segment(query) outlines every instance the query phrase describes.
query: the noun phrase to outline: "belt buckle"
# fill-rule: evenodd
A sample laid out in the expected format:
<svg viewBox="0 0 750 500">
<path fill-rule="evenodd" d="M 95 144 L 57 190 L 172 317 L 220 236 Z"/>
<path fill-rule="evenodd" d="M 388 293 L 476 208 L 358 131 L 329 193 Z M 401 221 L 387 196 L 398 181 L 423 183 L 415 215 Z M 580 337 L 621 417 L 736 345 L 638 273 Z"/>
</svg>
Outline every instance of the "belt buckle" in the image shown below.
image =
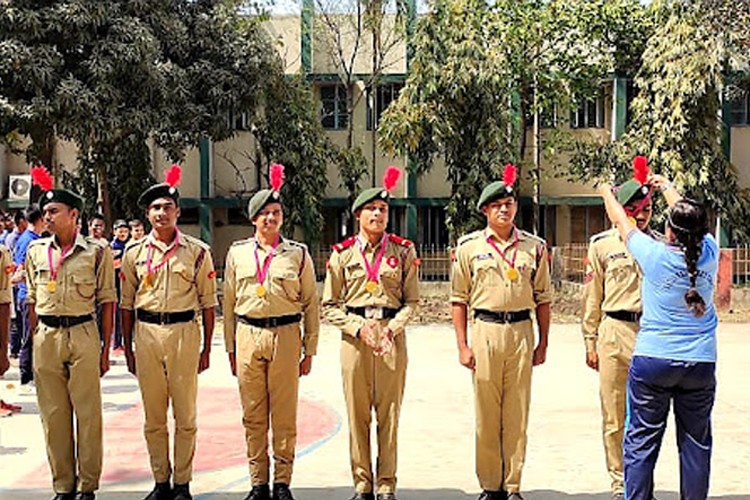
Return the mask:
<svg viewBox="0 0 750 500">
<path fill-rule="evenodd" d="M 503 323 L 509 324 L 511 321 L 511 312 L 507 311 L 502 311 L 501 316 Z"/>
<path fill-rule="evenodd" d="M 161 325 L 165 325 L 167 321 L 168 317 L 168 313 L 163 312 L 159 312 L 158 314 L 159 324 Z"/>
<path fill-rule="evenodd" d="M 369 307 L 365 306 L 365 318 L 370 319 L 381 320 L 384 316 L 384 312 L 382 307 Z"/>
<path fill-rule="evenodd" d="M 69 319 L 68 317 L 62 316 L 60 318 L 60 326 L 63 328 L 70 328 Z"/>
<path fill-rule="evenodd" d="M 279 317 L 271 317 L 267 319 L 268 325 L 269 328 L 274 328 L 278 326 L 279 319 L 277 318 Z"/>
</svg>

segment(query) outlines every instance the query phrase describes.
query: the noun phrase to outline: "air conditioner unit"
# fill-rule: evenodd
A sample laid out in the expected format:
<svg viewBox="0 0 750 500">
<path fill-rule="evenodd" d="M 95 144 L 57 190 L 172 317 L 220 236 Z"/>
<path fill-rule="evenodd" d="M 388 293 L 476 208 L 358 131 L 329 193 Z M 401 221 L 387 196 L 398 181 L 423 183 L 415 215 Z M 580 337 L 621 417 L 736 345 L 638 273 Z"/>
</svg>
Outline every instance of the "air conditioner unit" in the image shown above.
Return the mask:
<svg viewBox="0 0 750 500">
<path fill-rule="evenodd" d="M 8 196 L 9 200 L 15 200 L 28 201 L 30 198 L 30 194 L 32 186 L 31 175 L 9 175 L 9 194 Z"/>
</svg>

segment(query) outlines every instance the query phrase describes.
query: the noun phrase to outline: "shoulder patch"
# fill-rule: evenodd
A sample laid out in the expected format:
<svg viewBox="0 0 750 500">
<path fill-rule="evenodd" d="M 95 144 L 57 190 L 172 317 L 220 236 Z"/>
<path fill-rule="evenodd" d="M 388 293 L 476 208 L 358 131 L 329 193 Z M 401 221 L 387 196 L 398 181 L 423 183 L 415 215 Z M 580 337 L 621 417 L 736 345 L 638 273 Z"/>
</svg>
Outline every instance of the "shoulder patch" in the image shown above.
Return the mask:
<svg viewBox="0 0 750 500">
<path fill-rule="evenodd" d="M 476 239 L 481 237 L 482 233 L 482 231 L 477 231 L 470 233 L 458 239 L 457 246 L 460 246 L 468 242 Z"/>
<path fill-rule="evenodd" d="M 123 256 L 134 249 L 136 249 L 140 248 L 145 244 L 146 240 L 145 236 L 144 238 L 140 239 L 140 240 L 129 243 L 125 248 L 123 255 Z"/>
<path fill-rule="evenodd" d="M 307 251 L 308 249 L 307 245 L 303 243 L 292 240 L 286 240 L 286 242 L 295 247 L 302 249 L 303 251 Z"/>
<path fill-rule="evenodd" d="M 407 247 L 409 247 L 413 246 L 413 242 L 412 241 L 402 237 L 393 234 L 389 234 L 388 237 L 391 242 Z"/>
<path fill-rule="evenodd" d="M 38 246 L 50 243 L 52 241 L 52 237 L 51 236 L 49 237 L 37 238 L 37 239 L 30 242 L 27 248 L 32 248 L 30 247 Z"/>
<path fill-rule="evenodd" d="M 525 238 L 527 238 L 534 241 L 537 245 L 541 244 L 546 245 L 546 241 L 542 238 L 538 236 L 536 236 L 529 232 L 523 230 L 519 230 L 519 233 Z"/>
<path fill-rule="evenodd" d="M 333 251 L 340 252 L 347 248 L 351 247 L 355 242 L 357 237 L 353 236 L 339 243 L 333 245 L 332 248 Z"/>
<path fill-rule="evenodd" d="M 89 244 L 93 245 L 100 248 L 109 248 L 109 244 L 105 244 L 98 239 L 90 236 L 85 236 L 85 241 Z"/>
<path fill-rule="evenodd" d="M 235 241 L 229 246 L 234 247 L 239 246 L 246 245 L 250 244 L 252 240 L 248 238 L 240 240 L 237 241 Z"/>
</svg>

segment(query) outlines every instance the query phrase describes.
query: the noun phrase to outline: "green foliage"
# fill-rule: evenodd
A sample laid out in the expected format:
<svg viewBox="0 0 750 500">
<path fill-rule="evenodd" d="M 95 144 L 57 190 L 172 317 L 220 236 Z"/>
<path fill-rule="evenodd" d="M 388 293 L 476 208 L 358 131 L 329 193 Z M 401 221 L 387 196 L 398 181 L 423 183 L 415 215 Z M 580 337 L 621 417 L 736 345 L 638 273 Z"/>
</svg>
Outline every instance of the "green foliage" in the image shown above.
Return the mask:
<svg viewBox="0 0 750 500">
<path fill-rule="evenodd" d="M 730 227 L 736 240 L 747 241 L 750 234 L 744 224 L 750 214 L 749 196 L 738 187 L 737 177 L 722 148 L 723 126 L 720 116 L 721 97 L 724 87 L 725 73 L 729 70 L 746 71 L 748 54 L 741 44 L 733 43 L 743 38 L 727 31 L 726 26 L 711 22 L 707 15 L 704 1 L 660 2 L 657 15 L 658 25 L 648 42 L 643 55 L 643 64 L 635 81 L 639 92 L 632 104 L 633 120 L 622 140 L 603 146 L 595 144 L 577 144 L 572 146 L 570 177 L 577 180 L 610 179 L 622 180 L 630 174 L 630 159 L 638 153 L 649 157 L 651 169 L 672 178 L 687 195 L 706 202 L 715 213 L 723 217 L 724 224 Z"/>
<path fill-rule="evenodd" d="M 254 133 L 266 158 L 285 165 L 286 182 L 283 191 L 287 217 L 286 224 L 291 227 L 298 226 L 302 228 L 306 240 L 309 244 L 318 243 L 323 228 L 322 201 L 327 185 L 327 165 L 335 159 L 336 149 L 326 136 L 321 126 L 314 97 L 308 83 L 299 75 L 291 79 L 278 79 L 265 90 L 266 109 L 256 124 Z"/>
<path fill-rule="evenodd" d="M 240 18 L 231 2 L 219 0 L 153 2 L 144 0 L 115 0 L 104 2 L 85 0 L 56 1 L 28 0 L 0 3 L 0 131 L 4 135 L 14 131 L 33 140 L 27 151 L 29 161 L 41 162 L 56 170 L 58 166 L 50 145 L 56 137 L 74 141 L 80 151 L 81 179 L 94 175 L 103 183 L 104 211 L 109 216 L 113 208 L 134 206 L 137 191 L 119 183 L 135 172 L 129 166 L 151 163 L 147 142 L 152 137 L 174 159 L 179 159 L 188 146 L 195 146 L 203 135 L 221 141 L 234 133 L 224 114 L 230 110 L 253 110 L 260 104 L 258 97 L 271 79 L 281 77 L 280 60 L 256 21 Z M 86 196 L 97 200 L 96 190 L 86 189 Z"/>
</svg>

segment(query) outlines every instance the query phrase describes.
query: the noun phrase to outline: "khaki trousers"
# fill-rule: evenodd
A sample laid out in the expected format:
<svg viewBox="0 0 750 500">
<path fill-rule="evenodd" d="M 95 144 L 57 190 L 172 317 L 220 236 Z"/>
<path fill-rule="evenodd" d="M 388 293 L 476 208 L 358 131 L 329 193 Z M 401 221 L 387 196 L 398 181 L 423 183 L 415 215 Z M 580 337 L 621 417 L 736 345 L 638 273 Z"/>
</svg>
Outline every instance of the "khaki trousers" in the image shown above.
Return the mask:
<svg viewBox="0 0 750 500">
<path fill-rule="evenodd" d="M 167 412 L 170 400 L 175 422 L 174 451 L 174 483 L 181 484 L 190 482 L 192 478 L 192 463 L 195 451 L 196 430 L 197 373 L 201 340 L 200 330 L 196 321 L 167 325 L 158 325 L 137 321 L 135 339 L 136 370 L 142 397 L 145 416 L 144 433 L 148 448 L 153 476 L 156 482 L 168 482 L 171 474 Z"/>
<path fill-rule="evenodd" d="M 626 405 L 626 387 L 628 372 L 636 337 L 639 327 L 638 323 L 627 322 L 605 317 L 599 328 L 598 349 L 603 438 L 608 471 L 610 475 L 612 493 L 623 493 L 623 437 L 625 425 Z"/>
<path fill-rule="evenodd" d="M 527 439 L 526 435 L 529 409 L 534 338 L 532 322 L 529 320 L 511 324 L 497 324 L 475 320 L 472 326 L 472 346 L 476 363 L 473 379 L 475 392 L 476 430 L 476 473 L 482 489 L 491 491 L 504 490 L 510 492 L 519 492 Z"/>
<path fill-rule="evenodd" d="M 100 342 L 96 322 L 92 321 L 70 328 L 50 328 L 40 322 L 33 337 L 33 363 L 37 388 L 37 397 L 45 436 L 48 458 L 53 480 L 53 487 L 56 493 L 66 493 L 74 491 L 93 492 L 98 489 L 102 466 L 102 407 L 100 385 Z M 74 435 L 73 413 L 76 419 Z"/>
<path fill-rule="evenodd" d="M 238 383 L 243 410 L 243 424 L 245 428 L 248 459 L 252 486 L 268 484 L 270 463 L 268 452 L 269 419 L 272 432 L 274 464 L 274 483 L 291 484 L 297 430 L 296 426 L 299 382 L 299 367 L 302 343 L 299 323 L 270 329 L 261 329 L 238 322 L 237 329 L 237 348 L 236 355 Z"/>
<path fill-rule="evenodd" d="M 385 356 L 375 356 L 371 348 L 358 339 L 347 335 L 342 335 L 341 363 L 344 393 L 347 408 L 349 428 L 351 468 L 356 491 L 362 493 L 371 493 L 376 484 L 378 493 L 390 493 L 395 491 L 396 485 L 398 424 L 404 388 L 407 363 L 406 337 L 403 332 L 394 338 L 393 350 Z M 376 480 L 373 479 L 370 439 L 371 418 L 373 407 L 377 418 L 377 438 L 378 446 Z M 380 325 L 384 327 L 388 322 L 384 320 Z"/>
</svg>

